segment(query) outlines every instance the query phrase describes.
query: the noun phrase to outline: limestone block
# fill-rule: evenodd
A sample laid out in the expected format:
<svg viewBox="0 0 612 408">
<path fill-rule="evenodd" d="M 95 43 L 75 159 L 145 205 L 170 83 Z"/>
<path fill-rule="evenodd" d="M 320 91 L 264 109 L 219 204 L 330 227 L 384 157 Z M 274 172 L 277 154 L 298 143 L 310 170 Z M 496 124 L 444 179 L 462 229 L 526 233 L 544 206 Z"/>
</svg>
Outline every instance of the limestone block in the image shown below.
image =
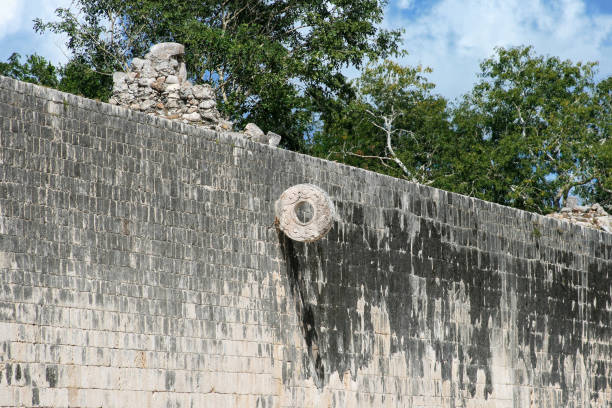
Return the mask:
<svg viewBox="0 0 612 408">
<path fill-rule="evenodd" d="M 142 70 L 145 65 L 147 62 L 147 60 L 139 58 L 133 58 L 131 62 L 131 65 L 134 70 L 138 71 Z"/>
<path fill-rule="evenodd" d="M 206 119 L 211 121 L 215 121 L 219 119 L 219 115 L 217 111 L 215 111 L 209 110 L 211 111 L 204 111 L 200 112 L 202 117 Z"/>
<path fill-rule="evenodd" d="M 154 70 L 164 75 L 172 75 L 176 72 L 175 71 L 170 61 L 162 61 L 154 64 L 153 67 Z"/>
<path fill-rule="evenodd" d="M 158 77 L 150 86 L 152 87 L 151 88 L 159 92 L 161 92 L 165 89 L 164 88 L 165 77 Z"/>
<path fill-rule="evenodd" d="M 273 147 L 277 147 L 280 142 L 282 138 L 281 136 L 273 132 L 269 131 L 266 136 L 267 136 L 268 140 L 268 144 Z"/>
<path fill-rule="evenodd" d="M 227 131 L 231 130 L 233 126 L 233 123 L 230 121 L 220 118 L 218 123 L 217 128 L 218 130 Z"/>
<path fill-rule="evenodd" d="M 190 82 L 186 81 L 181 84 L 180 93 L 182 99 L 188 99 L 192 98 L 193 94 L 192 90 L 193 86 Z"/>
<path fill-rule="evenodd" d="M 141 71 L 141 75 L 144 77 L 151 77 L 155 78 L 159 76 L 159 74 L 156 69 L 151 66 L 150 61 L 147 61 L 148 64 L 145 64 L 145 65 Z"/>
<path fill-rule="evenodd" d="M 199 113 L 195 112 L 190 112 L 192 113 L 189 113 L 182 115 L 183 118 L 189 121 L 196 122 L 201 120 L 202 119 Z"/>
<path fill-rule="evenodd" d="M 177 76 L 173 75 L 167 75 L 165 83 L 168 84 L 179 84 L 179 80 Z"/>
<path fill-rule="evenodd" d="M 211 99 L 208 99 L 203 101 L 197 106 L 201 109 L 212 109 L 216 107 L 216 101 L 215 101 Z"/>
<path fill-rule="evenodd" d="M 179 67 L 178 74 L 178 78 L 181 83 L 186 81 L 187 79 L 187 72 L 185 63 L 181 62 Z"/>
<path fill-rule="evenodd" d="M 144 111 L 145 111 L 151 108 L 156 105 L 155 101 L 151 100 L 146 100 L 140 103 L 140 109 Z"/>
<path fill-rule="evenodd" d="M 258 126 L 253 123 L 248 123 L 245 127 L 244 131 L 243 131 L 247 138 L 248 138 L 256 142 L 262 143 L 266 143 L 267 139 L 264 133 Z"/>
<path fill-rule="evenodd" d="M 127 90 L 128 88 L 126 81 L 128 78 L 128 74 L 123 72 L 114 72 L 113 75 L 113 92 L 123 92 Z"/>
<path fill-rule="evenodd" d="M 142 87 L 151 87 L 151 86 L 155 81 L 155 79 L 150 77 L 143 77 L 138 80 L 138 85 Z"/>
<path fill-rule="evenodd" d="M 194 97 L 198 99 L 214 99 L 215 95 L 214 91 L 210 85 L 205 84 L 203 85 L 197 85 L 193 86 L 192 91 Z"/>
<path fill-rule="evenodd" d="M 173 57 L 178 57 L 184 55 L 185 50 L 184 45 L 177 43 L 168 42 L 166 43 L 161 43 L 153 45 L 145 56 L 145 58 L 149 59 L 168 60 Z"/>
</svg>

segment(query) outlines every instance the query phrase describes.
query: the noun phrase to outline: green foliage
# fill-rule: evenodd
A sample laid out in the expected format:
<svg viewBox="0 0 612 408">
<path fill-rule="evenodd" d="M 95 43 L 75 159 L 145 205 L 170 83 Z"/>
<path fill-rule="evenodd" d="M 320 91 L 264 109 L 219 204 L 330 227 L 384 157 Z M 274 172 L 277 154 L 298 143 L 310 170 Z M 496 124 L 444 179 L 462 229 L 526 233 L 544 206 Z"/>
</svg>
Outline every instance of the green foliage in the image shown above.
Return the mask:
<svg viewBox="0 0 612 408">
<path fill-rule="evenodd" d="M 456 172 L 458 191 L 492 201 L 532 211 L 547 212 L 558 208 L 573 188 L 594 184 L 597 178 L 593 160 L 594 147 L 603 144 L 608 136 L 600 129 L 601 109 L 595 97 L 596 85 L 594 78 L 595 63 L 578 63 L 536 55 L 531 47 L 518 47 L 506 49 L 499 48 L 495 57 L 485 60 L 481 65 L 481 80 L 454 111 L 454 125 L 458 138 L 464 146 L 471 145 L 476 154 L 467 156 L 475 161 L 463 159 L 465 165 Z"/>
<path fill-rule="evenodd" d="M 229 2 L 160 0 L 75 0 L 73 9 L 57 9 L 57 22 L 35 21 L 35 30 L 66 34 L 73 57 L 66 66 L 56 68 L 40 56 L 32 55 L 22 65 L 19 54 L 13 54 L 6 63 L 0 63 L 0 74 L 107 101 L 111 93 L 113 71 L 128 69 L 131 58 L 143 56 L 153 43 L 174 41 L 186 44 L 186 64 L 194 82 L 208 82 L 216 89 L 219 109 L 239 126 L 255 121 L 264 130 L 282 133 L 284 146 L 360 167 L 519 208 L 545 213 L 559 208 L 570 193 L 580 195 L 585 202 L 600 202 L 612 212 L 612 76 L 596 84 L 594 63 L 584 63 L 537 55 L 531 47 L 498 48 L 494 56 L 482 62 L 479 83 L 451 109 L 445 99 L 433 93 L 434 85 L 427 80 L 428 68 L 403 66 L 384 58 L 398 54 L 399 32 L 378 29 L 386 0 L 324 0 L 260 1 L 238 0 Z M 341 73 L 348 65 L 362 69 L 361 77 L 351 82 Z"/>
<path fill-rule="evenodd" d="M 426 80 L 425 75 L 431 71 L 420 67 L 406 67 L 388 60 L 382 63 L 369 65 L 353 84 L 356 97 L 338 105 L 338 109 L 325 121 L 323 129 L 314 136 L 312 150 L 314 154 L 397 177 L 401 177 L 427 184 L 441 185 L 449 169 L 444 159 L 450 152 L 451 142 L 446 99 L 431 93 L 434 85 Z M 392 120 L 391 152 L 384 127 L 385 119 Z M 407 172 L 394 160 L 390 160 L 393 152 L 405 167 Z"/>
<path fill-rule="evenodd" d="M 433 85 L 423 77 L 428 72 L 419 67 L 404 67 L 389 61 L 369 66 L 353 84 L 356 99 L 336 100 L 336 109 L 325 117 L 322 131 L 314 135 L 312 150 L 314 154 L 398 177 L 403 177 L 448 190 L 519 208 L 545 213 L 559 208 L 570 193 L 578 194 L 587 202 L 598 201 L 612 209 L 612 142 L 610 136 L 611 124 L 612 78 L 596 84 L 594 77 L 596 64 L 564 61 L 557 58 L 537 55 L 530 46 L 496 50 L 496 55 L 481 64 L 480 82 L 452 109 L 452 118 L 444 98 L 432 94 Z M 381 123 L 385 117 L 392 118 L 393 136 L 390 141 L 395 155 L 406 167 L 406 171 L 392 157 Z"/>
<path fill-rule="evenodd" d="M 608 212 L 612 213 L 612 75 L 598 84 L 595 94 L 595 102 L 597 107 L 596 114 L 596 126 L 592 129 L 599 134 L 599 142 L 590 147 L 592 156 L 589 164 L 593 167 L 591 171 L 595 178 L 594 182 L 579 187 L 577 191 L 581 197 L 585 197 L 587 201 L 600 203 L 606 208 Z"/>
<path fill-rule="evenodd" d="M 84 96 L 90 98 L 108 101 L 112 87 L 112 77 L 95 72 L 88 64 L 78 58 L 73 58 L 64 66 L 56 67 L 44 58 L 36 54 L 29 55 L 23 64 L 19 54 L 13 53 L 6 62 L 0 62 L 0 75 L 6 76 L 23 81 L 58 89 L 62 91 Z"/>
<path fill-rule="evenodd" d="M 108 101 L 111 95 L 112 87 L 113 83 L 112 76 L 100 73 L 92 69 L 89 64 L 77 57 L 71 60 L 64 66 L 60 69 L 61 75 L 61 80 L 58 89 L 62 91 L 87 97 L 93 99 L 104 101 Z"/>
<path fill-rule="evenodd" d="M 141 0 L 77 0 L 77 13 L 67 9 L 57 9 L 59 20 L 55 22 L 35 21 L 37 31 L 50 31 L 67 35 L 69 49 L 95 71 L 108 73 L 121 67 L 125 68 L 132 57 L 142 56 L 152 44 L 164 41 L 176 41 L 185 45 L 187 68 L 195 82 L 209 82 L 216 88 L 220 110 L 240 125 L 250 121 L 257 123 L 264 131 L 272 130 L 283 135 L 288 147 L 298 149 L 302 147 L 304 134 L 310 131 L 313 116 L 329 110 L 333 98 L 351 91 L 341 70 L 350 65 L 359 67 L 364 59 L 376 60 L 396 51 L 400 33 L 382 30 L 377 27 L 383 16 L 384 0 L 295 0 L 287 1 L 239 0 L 220 3 L 215 1 Z"/>
<path fill-rule="evenodd" d="M 6 76 L 23 81 L 55 88 L 59 85 L 58 69 L 44 58 L 36 54 L 29 55 L 23 65 L 20 60 L 22 56 L 17 53 L 13 53 L 6 62 L 0 62 L 0 75 Z"/>
</svg>

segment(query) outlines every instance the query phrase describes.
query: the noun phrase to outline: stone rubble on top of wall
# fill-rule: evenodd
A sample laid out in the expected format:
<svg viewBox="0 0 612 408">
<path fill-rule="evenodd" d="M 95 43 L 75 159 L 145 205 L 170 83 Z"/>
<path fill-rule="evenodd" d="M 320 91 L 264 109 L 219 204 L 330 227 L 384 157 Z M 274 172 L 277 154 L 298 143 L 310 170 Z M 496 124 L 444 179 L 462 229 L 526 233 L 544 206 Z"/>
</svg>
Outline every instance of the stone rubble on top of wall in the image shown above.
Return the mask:
<svg viewBox="0 0 612 408">
<path fill-rule="evenodd" d="M 215 90 L 208 84 L 193 85 L 187 78 L 186 64 L 183 62 L 184 46 L 178 43 L 161 43 L 153 46 L 143 58 L 133 58 L 130 72 L 115 72 L 113 76 L 113 91 L 110 103 L 146 113 L 199 126 L 218 131 L 232 131 L 233 123 L 223 118 L 217 108 Z M 281 140 L 281 136 L 272 132 L 265 133 L 253 123 L 249 123 L 243 132 L 245 137 L 256 142 L 277 146 Z"/>
<path fill-rule="evenodd" d="M 584 206 L 578 205 L 576 197 L 569 197 L 568 199 L 567 206 L 562 208 L 560 212 L 547 215 L 550 217 L 563 220 L 580 225 L 591 228 L 603 230 L 612 234 L 612 216 L 607 213 L 601 205 L 596 203 L 589 206 Z"/>
</svg>

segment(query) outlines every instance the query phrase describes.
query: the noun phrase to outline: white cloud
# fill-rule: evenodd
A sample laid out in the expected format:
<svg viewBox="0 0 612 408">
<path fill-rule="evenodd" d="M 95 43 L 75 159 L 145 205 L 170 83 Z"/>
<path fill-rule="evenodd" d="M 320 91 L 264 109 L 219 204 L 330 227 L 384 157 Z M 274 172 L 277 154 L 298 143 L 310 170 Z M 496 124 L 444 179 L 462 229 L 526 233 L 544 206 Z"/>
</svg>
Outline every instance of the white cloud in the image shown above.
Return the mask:
<svg viewBox="0 0 612 408">
<path fill-rule="evenodd" d="M 0 13 L 0 40 L 6 35 L 18 30 L 16 24 L 20 18 L 20 17 L 23 12 L 23 2 L 19 0 L 5 0 L 5 3 L 2 8 L 2 13 Z"/>
<path fill-rule="evenodd" d="M 577 61 L 599 61 L 602 75 L 612 75 L 612 14 L 588 15 L 584 0 L 530 0 L 440 0 L 428 10 L 410 17 L 394 12 L 388 13 L 385 20 L 386 28 L 405 28 L 404 46 L 410 54 L 403 62 L 413 64 L 421 64 L 432 67 L 434 71 L 430 78 L 437 86 L 437 91 L 448 97 L 454 98 L 471 89 L 479 69 L 479 62 L 492 55 L 496 46 L 534 45 L 536 53 L 553 55 Z M 396 7 L 400 7 L 403 0 L 398 0 Z"/>
<path fill-rule="evenodd" d="M 414 1 L 412 0 L 399 0 L 397 6 L 401 9 L 411 9 L 414 5 Z"/>
<path fill-rule="evenodd" d="M 33 31 L 33 18 L 40 18 L 44 21 L 51 21 L 55 19 L 55 9 L 62 7 L 69 7 L 73 0 L 2 0 L 3 6 L 0 15 L 0 52 L 9 55 L 14 51 L 24 54 L 35 52 L 48 58 L 55 62 L 65 62 L 67 53 L 64 46 L 64 38 L 56 35 L 46 34 L 42 37 Z M 15 49 L 16 42 L 25 49 Z"/>
</svg>

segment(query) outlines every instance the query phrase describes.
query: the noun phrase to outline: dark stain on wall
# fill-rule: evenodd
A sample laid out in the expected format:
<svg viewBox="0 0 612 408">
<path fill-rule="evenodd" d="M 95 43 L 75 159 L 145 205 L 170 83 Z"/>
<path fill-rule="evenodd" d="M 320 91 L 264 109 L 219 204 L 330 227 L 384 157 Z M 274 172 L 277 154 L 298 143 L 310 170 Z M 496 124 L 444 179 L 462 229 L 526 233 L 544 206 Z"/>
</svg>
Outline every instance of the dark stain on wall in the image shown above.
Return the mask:
<svg viewBox="0 0 612 408">
<path fill-rule="evenodd" d="M 583 341 L 582 321 L 586 312 L 579 299 L 586 275 L 568 267 L 574 260 L 571 252 L 553 254 L 565 266 L 542 261 L 537 237 L 526 243 L 512 242 L 504 237 L 493 237 L 480 228 L 474 211 L 466 211 L 447 223 L 457 225 L 469 221 L 461 239 L 470 245 L 458 245 L 448 238 L 454 233 L 449 225 L 422 217 L 418 209 L 423 205 L 429 215 L 437 211 L 431 201 L 424 204 L 415 199 L 410 206 L 412 214 L 403 213 L 398 209 L 384 210 L 384 233 L 378 235 L 363 215 L 365 210 L 358 204 L 339 203 L 339 212 L 352 215 L 351 221 L 334 227 L 323 241 L 308 244 L 293 242 L 280 233 L 279 238 L 298 312 L 304 323 L 303 331 L 310 351 L 314 340 L 318 348 L 317 364 L 328 378 L 335 371 L 341 375 L 346 369 L 362 368 L 372 362 L 374 342 L 370 316 L 371 307 L 385 305 L 392 334 L 391 352 L 405 351 L 407 366 L 415 377 L 423 376 L 422 360 L 426 346 L 432 346 L 444 380 L 450 380 L 454 364 L 458 364 L 458 388 L 475 398 L 478 371 L 484 371 L 486 382 L 483 395 L 476 396 L 487 399 L 493 391 L 491 367 L 491 337 L 501 334 L 502 316 L 511 305 L 503 304 L 502 293 L 517 293 L 516 325 L 519 345 L 518 356 L 541 378 L 534 382 L 541 386 L 561 385 L 564 404 L 568 396 L 563 370 L 566 356 L 575 356 L 579 351 L 587 358 L 590 349 Z M 516 245 L 532 246 L 523 251 L 531 255 L 528 260 L 516 259 L 516 264 L 507 264 L 498 254 L 479 249 L 474 244 L 499 238 L 500 248 Z M 459 297 L 470 304 L 469 341 L 459 339 L 460 328 L 451 314 Z M 600 280 L 587 302 L 609 303 L 610 279 Z M 609 312 L 592 307 L 589 319 L 600 324 L 598 336 L 609 335 Z M 594 390 L 606 388 L 605 361 L 597 366 L 601 380 L 594 384 Z M 599 264 L 590 264 L 590 276 L 608 276 Z M 365 302 L 363 321 L 366 327 L 360 327 L 361 317 L 357 312 L 357 301 L 361 296 Z M 552 357 L 546 367 L 537 367 L 537 355 L 547 354 Z M 443 336 L 434 336 L 434 327 L 439 323 L 447 331 Z M 436 302 L 443 307 L 434 316 Z M 542 344 L 545 336 L 548 342 L 547 348 Z M 325 377 L 319 372 L 319 381 Z"/>
<path fill-rule="evenodd" d="M 56 387 L 57 383 L 58 375 L 58 370 L 56 365 L 48 365 L 46 368 L 46 374 L 45 378 L 48 383 L 50 388 L 52 388 Z"/>
<path fill-rule="evenodd" d="M 39 389 L 43 389 L 44 401 L 61 405 L 69 372 L 64 356 L 73 356 L 82 367 L 108 364 L 108 350 L 125 349 L 147 353 L 147 369 L 157 370 L 157 383 L 170 392 L 158 393 L 159 405 L 178 406 L 175 396 L 185 377 L 194 383 L 193 405 L 211 389 L 195 389 L 215 370 L 228 374 L 219 393 L 259 395 L 251 406 L 304 405 L 306 400 L 329 398 L 331 407 L 347 406 L 350 398 L 365 406 L 416 406 L 423 405 L 448 406 L 489 405 L 540 406 L 608 406 L 612 381 L 611 236 L 531 214 L 242 140 L 233 135 L 213 134 L 0 77 L 0 213 L 0 265 L 4 279 L 0 289 L 0 320 L 13 326 L 0 349 L 0 386 L 32 389 L 32 405 L 39 405 Z M 334 198 L 339 218 L 325 239 L 305 245 L 269 231 L 274 202 L 282 188 L 305 182 L 317 184 Z M 11 343 L 36 349 L 35 363 L 21 361 Z M 125 386 L 115 381 L 117 363 L 111 356 L 111 366 L 104 369 L 116 391 Z M 47 111 L 65 96 L 74 108 L 65 112 Z M 346 387 L 326 387 L 338 375 Z M 237 359 L 246 370 L 235 372 Z M 84 399 L 90 389 L 81 388 Z"/>
<path fill-rule="evenodd" d="M 299 267 L 299 261 L 296 255 L 293 241 L 288 238 L 279 230 L 277 230 L 280 245 L 287 268 L 287 275 L 292 297 L 295 301 L 295 307 L 297 315 L 301 322 L 301 328 L 308 350 L 308 356 L 312 364 L 304 364 L 305 368 L 314 367 L 313 376 L 318 387 L 323 386 L 325 378 L 325 370 L 319 348 L 319 339 L 318 328 L 321 326 L 316 321 L 315 313 L 312 305 L 305 300 L 306 293 L 305 284 L 302 278 L 302 272 Z"/>
</svg>

